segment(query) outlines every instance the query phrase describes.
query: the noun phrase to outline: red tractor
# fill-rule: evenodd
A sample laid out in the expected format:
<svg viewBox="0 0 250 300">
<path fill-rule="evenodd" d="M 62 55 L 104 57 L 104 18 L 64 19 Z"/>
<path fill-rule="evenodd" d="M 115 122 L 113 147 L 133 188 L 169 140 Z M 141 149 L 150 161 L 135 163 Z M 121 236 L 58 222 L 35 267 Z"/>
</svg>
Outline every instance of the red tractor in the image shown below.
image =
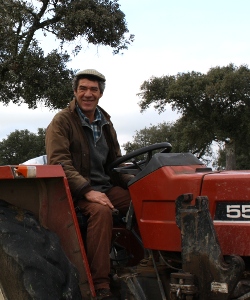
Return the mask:
<svg viewBox="0 0 250 300">
<path fill-rule="evenodd" d="M 113 172 L 127 173 L 135 175 L 128 185 L 132 201 L 125 220 L 118 215 L 114 216 L 113 240 L 110 255 L 112 266 L 110 273 L 113 293 L 121 300 L 157 300 L 165 299 L 172 300 L 183 299 L 216 300 L 232 299 L 245 300 L 250 299 L 250 171 L 213 171 L 190 153 L 170 153 L 171 147 L 170 143 L 160 143 L 137 150 L 117 160 L 110 168 Z M 84 225 L 79 221 L 81 217 L 73 204 L 66 177 L 61 166 L 41 165 L 0 166 L 0 283 L 3 299 L 39 299 L 43 300 L 70 299 L 96 299 L 84 245 Z M 134 158 L 143 156 L 144 158 L 138 161 Z M 130 164 L 121 164 L 129 160 Z"/>
</svg>

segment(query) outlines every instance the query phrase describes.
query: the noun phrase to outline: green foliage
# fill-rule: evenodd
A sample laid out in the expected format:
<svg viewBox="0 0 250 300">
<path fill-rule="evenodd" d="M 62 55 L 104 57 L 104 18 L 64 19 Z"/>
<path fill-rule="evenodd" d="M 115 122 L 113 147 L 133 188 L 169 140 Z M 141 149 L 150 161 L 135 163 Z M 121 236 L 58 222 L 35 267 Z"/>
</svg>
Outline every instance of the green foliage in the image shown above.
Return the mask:
<svg viewBox="0 0 250 300">
<path fill-rule="evenodd" d="M 147 128 L 147 127 L 138 131 L 137 130 L 135 134 L 133 137 L 133 142 L 128 142 L 122 145 L 122 146 L 126 152 L 127 153 L 131 152 L 137 149 L 148 146 L 152 144 L 164 142 L 171 140 L 171 131 L 172 125 L 173 124 L 164 122 L 164 123 L 159 124 L 157 125 L 153 125 Z"/>
<path fill-rule="evenodd" d="M 8 137 L 0 142 L 0 165 L 12 165 L 19 164 L 28 160 L 45 154 L 45 129 L 39 128 L 37 134 L 32 133 L 27 130 L 16 130 L 8 135 Z"/>
<path fill-rule="evenodd" d="M 206 130 L 208 126 L 209 128 L 209 124 L 200 122 L 199 120 L 191 120 L 185 116 L 180 117 L 174 124 L 172 128 L 172 134 L 175 152 L 189 152 L 193 153 L 196 157 L 205 161 L 209 163 L 210 161 L 208 157 L 211 156 L 211 143 L 207 143 L 208 140 L 212 142 L 213 136 L 210 130 Z"/>
<path fill-rule="evenodd" d="M 180 73 L 174 76 L 165 76 L 158 78 L 153 77 L 141 85 L 141 92 L 138 94 L 141 99 L 139 105 L 142 111 L 146 110 L 152 103 L 159 113 L 164 111 L 167 104 L 182 114 L 175 127 L 177 136 L 182 137 L 182 142 L 178 142 L 180 150 L 187 147 L 194 153 L 198 153 L 198 157 L 203 157 L 211 152 L 210 148 L 213 142 L 223 142 L 228 138 L 234 141 L 236 146 L 236 155 L 245 159 L 249 158 L 248 151 L 250 144 L 250 69 L 244 65 L 237 67 L 230 63 L 228 66 L 211 68 L 205 75 L 197 72 Z M 243 163 L 237 158 L 237 169 L 241 166 L 250 166 L 247 162 Z"/>
<path fill-rule="evenodd" d="M 132 142 L 128 142 L 122 145 L 122 146 L 126 152 L 127 153 L 129 153 L 137 149 L 138 149 L 157 143 L 166 142 L 166 141 L 171 143 L 172 137 L 172 124 L 170 123 L 162 122 L 164 123 L 160 123 L 157 125 L 153 125 L 147 128 L 147 127 L 138 131 L 137 130 L 134 136 L 133 135 L 133 140 Z M 145 159 L 144 155 L 137 157 L 137 160 L 141 160 Z M 158 152 L 160 151 L 155 151 Z"/>
<path fill-rule="evenodd" d="M 124 14 L 121 10 L 116 0 L 64 0 L 60 1 L 54 0 L 43 1 L 35 0 L 0 0 L 0 32 L 1 36 L 0 43 L 0 101 L 7 105 L 12 100 L 15 104 L 27 103 L 30 108 L 36 108 L 38 103 L 43 102 L 48 108 L 62 108 L 67 104 L 72 95 L 71 81 L 75 71 L 67 68 L 67 64 L 70 60 L 71 55 L 77 55 L 81 49 L 84 40 L 95 45 L 111 46 L 115 54 L 127 48 L 133 40 L 133 34 L 127 37 L 128 31 Z M 39 34 L 44 36 L 43 41 L 46 45 L 53 36 L 55 41 L 55 49 L 45 55 L 42 48 L 43 44 L 39 42 Z M 74 44 L 73 54 L 66 52 L 65 48 L 69 43 Z M 47 42 L 46 36 L 50 38 Z"/>
<path fill-rule="evenodd" d="M 122 145 L 127 153 L 131 152 L 137 149 L 157 143 L 165 142 L 169 142 L 172 146 L 172 152 L 176 153 L 185 152 L 189 152 L 193 153 L 196 157 L 200 159 L 206 164 L 211 163 L 212 159 L 211 160 L 212 151 L 210 146 L 206 144 L 206 137 L 202 136 L 197 142 L 196 136 L 197 132 L 194 131 L 195 127 L 187 122 L 185 122 L 185 118 L 181 118 L 175 122 L 164 122 L 157 125 L 153 125 L 137 131 L 133 137 L 133 142 L 128 142 Z"/>
</svg>

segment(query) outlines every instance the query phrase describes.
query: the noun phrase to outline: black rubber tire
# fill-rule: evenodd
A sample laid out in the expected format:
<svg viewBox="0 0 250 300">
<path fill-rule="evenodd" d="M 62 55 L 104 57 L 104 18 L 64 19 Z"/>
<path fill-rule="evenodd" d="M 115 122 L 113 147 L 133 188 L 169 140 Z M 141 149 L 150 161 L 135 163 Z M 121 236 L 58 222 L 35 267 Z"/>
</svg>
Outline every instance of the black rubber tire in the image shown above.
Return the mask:
<svg viewBox="0 0 250 300">
<path fill-rule="evenodd" d="M 76 268 L 70 262 L 61 248 L 57 235 L 43 228 L 31 213 L 11 205 L 4 201 L 0 200 L 0 282 L 6 298 L 11 300 L 15 299 L 22 300 L 36 299 L 43 300 L 71 299 L 78 300 L 82 299 L 78 283 L 78 276 Z"/>
</svg>

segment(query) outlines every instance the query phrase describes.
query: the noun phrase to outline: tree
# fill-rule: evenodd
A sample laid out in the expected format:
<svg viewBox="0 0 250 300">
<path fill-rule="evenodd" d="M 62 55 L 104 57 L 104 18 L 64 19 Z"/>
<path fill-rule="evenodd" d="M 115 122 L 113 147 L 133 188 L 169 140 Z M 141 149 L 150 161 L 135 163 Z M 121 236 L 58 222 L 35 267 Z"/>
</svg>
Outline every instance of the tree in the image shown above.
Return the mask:
<svg viewBox="0 0 250 300">
<path fill-rule="evenodd" d="M 168 123 L 165 122 L 161 123 L 157 124 L 159 125 L 151 125 L 151 126 L 147 128 L 146 126 L 145 128 L 135 132 L 135 135 L 133 136 L 133 140 L 132 142 L 128 142 L 122 145 L 122 146 L 126 152 L 127 153 L 131 152 L 137 149 L 148 146 L 152 144 L 164 142 L 172 140 L 171 135 L 172 123 Z"/>
<path fill-rule="evenodd" d="M 0 143 L 0 165 L 12 165 L 19 164 L 28 160 L 45 154 L 45 142 L 44 144 L 45 136 L 45 129 L 39 128 L 37 134 L 29 132 L 28 130 L 16 130 L 8 135 L 6 139 L 3 139 Z"/>
<path fill-rule="evenodd" d="M 127 153 L 143 147 L 148 146 L 152 144 L 159 143 L 167 141 L 172 145 L 172 152 L 190 152 L 194 154 L 206 164 L 212 163 L 212 150 L 210 146 L 206 145 L 203 138 L 196 142 L 196 134 L 192 127 L 192 124 L 185 123 L 185 118 L 181 118 L 175 122 L 164 122 L 157 125 L 152 125 L 136 132 L 134 136 L 132 142 L 128 142 L 122 145 Z"/>
<path fill-rule="evenodd" d="M 72 94 L 71 81 L 74 71 L 67 68 L 67 64 L 70 60 L 71 55 L 65 49 L 69 42 L 74 45 L 73 55 L 77 55 L 81 49 L 83 41 L 96 45 L 110 46 L 115 54 L 127 48 L 133 40 L 133 34 L 127 37 L 128 31 L 124 13 L 120 9 L 117 0 L 25 0 L 0 0 L 0 32 L 1 36 L 0 45 L 0 101 L 7 105 L 11 101 L 16 104 L 27 103 L 29 108 L 36 108 L 38 102 L 43 102 L 48 108 L 62 108 L 67 104 Z M 39 34 L 44 34 L 44 44 L 47 36 L 54 36 L 60 43 L 59 52 L 56 48 L 46 55 L 41 47 L 42 43 L 39 40 Z"/>
<path fill-rule="evenodd" d="M 178 110 L 182 115 L 180 123 L 183 123 L 181 127 L 186 123 L 189 134 L 190 142 L 198 146 L 196 152 L 204 155 L 214 141 L 219 142 L 224 142 L 230 140 L 230 143 L 223 143 L 226 149 L 229 145 L 231 150 L 226 152 L 242 156 L 247 157 L 250 144 L 250 126 L 249 122 L 250 112 L 250 70 L 245 64 L 238 67 L 232 64 L 225 67 L 218 67 L 212 68 L 205 74 L 197 72 L 179 73 L 174 76 L 153 77 L 141 85 L 140 100 L 139 105 L 144 112 L 152 103 L 159 113 L 163 112 L 166 104 L 170 104 L 173 110 Z M 250 161 L 245 163 L 245 168 L 250 168 Z M 226 169 L 232 169 L 234 166 L 227 164 Z M 239 167 L 238 159 L 236 155 L 236 166 Z M 234 162 L 233 157 L 226 162 Z"/>
</svg>

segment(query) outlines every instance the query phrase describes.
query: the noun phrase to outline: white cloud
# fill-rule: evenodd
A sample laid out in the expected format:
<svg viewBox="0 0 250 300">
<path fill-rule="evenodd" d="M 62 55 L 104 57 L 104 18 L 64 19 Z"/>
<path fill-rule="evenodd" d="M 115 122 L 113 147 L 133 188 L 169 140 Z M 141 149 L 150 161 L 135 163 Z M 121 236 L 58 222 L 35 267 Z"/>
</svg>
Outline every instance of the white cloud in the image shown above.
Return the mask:
<svg viewBox="0 0 250 300">
<path fill-rule="evenodd" d="M 6 107 L 0 103 L 0 118 L 1 122 L 0 131 L 0 140 L 7 138 L 8 135 L 16 130 L 23 130 L 27 129 L 31 132 L 37 133 L 37 128 L 46 128 L 49 123 L 54 116 L 55 112 L 50 111 L 46 108 L 42 107 L 32 110 L 28 108 L 26 104 L 23 104 L 19 106 L 14 104 L 10 104 Z"/>
</svg>

